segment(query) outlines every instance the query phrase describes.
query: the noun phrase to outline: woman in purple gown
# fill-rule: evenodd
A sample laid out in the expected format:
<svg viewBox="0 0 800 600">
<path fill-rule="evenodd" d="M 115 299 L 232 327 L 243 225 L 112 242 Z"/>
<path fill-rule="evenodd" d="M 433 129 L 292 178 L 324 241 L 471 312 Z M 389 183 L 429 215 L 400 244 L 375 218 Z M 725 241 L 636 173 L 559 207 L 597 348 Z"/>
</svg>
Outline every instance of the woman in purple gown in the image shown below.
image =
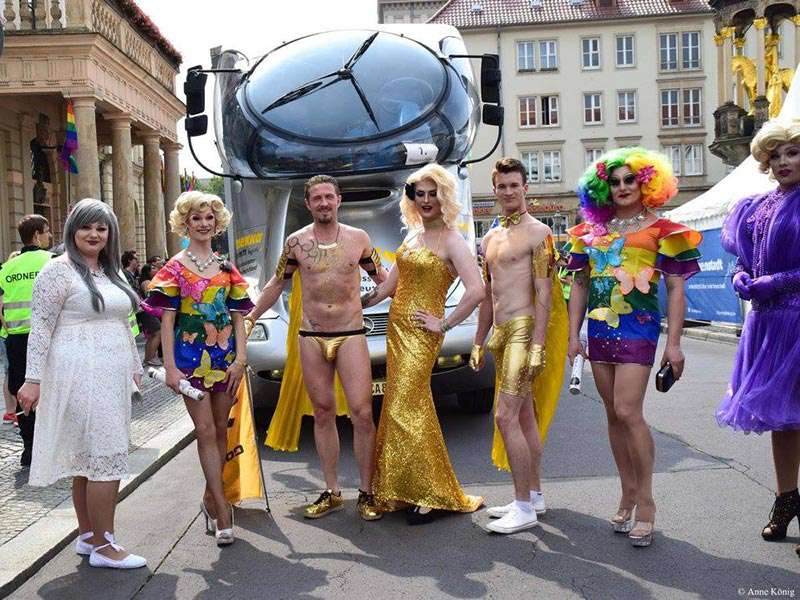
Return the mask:
<svg viewBox="0 0 800 600">
<path fill-rule="evenodd" d="M 798 473 L 800 467 L 800 302 L 800 121 L 770 121 L 764 125 L 752 141 L 751 152 L 764 172 L 769 172 L 778 183 L 777 188 L 767 193 L 742 199 L 723 223 L 722 247 L 738 257 L 733 283 L 736 294 L 752 303 L 752 311 L 747 315 L 736 357 L 730 384 L 716 414 L 717 421 L 736 430 L 760 433 L 770 430 L 776 475 L 777 493 L 769 521 L 762 531 L 762 537 L 767 541 L 784 540 L 789 523 L 796 517 L 800 520 L 800 495 L 798 491 Z"/>
</svg>

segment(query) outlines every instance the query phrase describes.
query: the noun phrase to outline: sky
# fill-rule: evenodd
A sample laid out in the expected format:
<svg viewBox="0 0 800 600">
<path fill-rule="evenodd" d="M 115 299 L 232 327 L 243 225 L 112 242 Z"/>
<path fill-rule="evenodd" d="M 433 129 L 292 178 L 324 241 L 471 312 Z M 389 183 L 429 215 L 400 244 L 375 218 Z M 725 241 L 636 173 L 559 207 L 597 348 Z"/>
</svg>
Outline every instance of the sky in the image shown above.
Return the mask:
<svg viewBox="0 0 800 600">
<path fill-rule="evenodd" d="M 239 50 L 250 57 L 259 56 L 285 41 L 290 41 L 304 34 L 331 29 L 364 27 L 377 24 L 377 0 L 223 0 L 136 0 L 137 4 L 150 18 L 162 33 L 184 57 L 176 83 L 176 94 L 182 101 L 186 69 L 195 65 L 210 67 L 210 49 L 216 46 Z M 192 139 L 198 157 L 211 168 L 219 169 L 220 161 L 214 146 L 210 96 L 207 96 L 206 113 L 209 117 L 209 134 Z M 184 147 L 180 155 L 180 167 L 200 178 L 211 177 L 194 160 L 189 152 L 182 118 L 177 125 L 179 140 Z M 213 75 L 210 75 L 206 87 L 209 94 L 213 89 Z"/>
</svg>

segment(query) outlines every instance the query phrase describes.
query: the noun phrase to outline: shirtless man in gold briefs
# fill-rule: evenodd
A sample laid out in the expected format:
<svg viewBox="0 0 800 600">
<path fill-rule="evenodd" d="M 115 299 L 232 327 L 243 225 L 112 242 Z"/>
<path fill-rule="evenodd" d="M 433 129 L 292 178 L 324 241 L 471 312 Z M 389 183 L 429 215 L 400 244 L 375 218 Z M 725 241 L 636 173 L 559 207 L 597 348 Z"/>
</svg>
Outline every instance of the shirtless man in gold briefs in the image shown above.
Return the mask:
<svg viewBox="0 0 800 600">
<path fill-rule="evenodd" d="M 382 515 L 375 508 L 371 487 L 374 462 L 375 428 L 372 415 L 371 370 L 360 299 L 360 269 L 364 269 L 377 284 L 384 280 L 386 273 L 366 231 L 338 223 L 337 214 L 341 199 L 338 183 L 332 176 L 316 175 L 305 183 L 305 202 L 314 222 L 288 236 L 274 276 L 268 282 L 260 294 L 253 310 L 244 318 L 252 322 L 275 303 L 296 269 L 300 271 L 303 310 L 299 344 L 304 383 L 313 406 L 315 442 L 327 488 L 314 503 L 305 508 L 304 517 L 319 518 L 344 507 L 337 475 L 339 451 L 334 384 L 334 374 L 338 371 L 347 400 L 354 433 L 354 451 L 361 479 L 357 508 L 364 520 L 376 520 Z"/>
<path fill-rule="evenodd" d="M 545 504 L 540 485 L 539 471 L 542 448 L 531 396 L 531 380 L 544 368 L 545 352 L 544 347 L 551 302 L 551 278 L 554 261 L 553 243 L 549 227 L 528 214 L 525 196 L 527 174 L 522 162 L 512 158 L 503 158 L 496 163 L 492 176 L 494 192 L 501 208 L 500 227 L 490 230 L 482 240 L 486 297 L 480 306 L 478 326 L 469 365 L 476 370 L 483 366 L 484 342 L 494 322 L 494 330 L 487 347 L 495 356 L 500 388 L 495 413 L 495 418 L 505 446 L 515 488 L 515 501 L 503 506 L 488 508 L 489 516 L 498 518 L 486 526 L 496 533 L 512 533 L 537 525 L 537 513 L 545 513 Z"/>
</svg>

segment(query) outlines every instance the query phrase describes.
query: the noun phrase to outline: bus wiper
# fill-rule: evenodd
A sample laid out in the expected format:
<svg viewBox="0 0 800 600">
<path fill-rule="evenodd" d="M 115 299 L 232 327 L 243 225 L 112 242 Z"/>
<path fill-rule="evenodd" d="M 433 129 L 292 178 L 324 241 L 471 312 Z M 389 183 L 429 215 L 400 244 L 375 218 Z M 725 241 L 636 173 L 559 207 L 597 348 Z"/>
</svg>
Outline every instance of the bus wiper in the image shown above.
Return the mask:
<svg viewBox="0 0 800 600">
<path fill-rule="evenodd" d="M 273 102 L 262 110 L 262 114 L 266 113 L 273 109 L 298 99 L 314 91 L 328 86 L 341 80 L 339 77 L 323 85 L 324 79 L 340 74 L 336 71 L 322 76 L 317 79 L 307 83 L 285 94 Z"/>
<path fill-rule="evenodd" d="M 362 103 L 370 118 L 379 132 L 382 131 L 377 121 L 374 113 L 364 93 L 358 84 L 354 75 L 351 74 L 349 78 L 355 89 Z"/>
<path fill-rule="evenodd" d="M 365 40 L 362 44 L 345 64 L 342 68 L 346 70 L 350 70 L 358 60 L 366 51 L 370 46 L 380 32 L 376 32 Z"/>
</svg>

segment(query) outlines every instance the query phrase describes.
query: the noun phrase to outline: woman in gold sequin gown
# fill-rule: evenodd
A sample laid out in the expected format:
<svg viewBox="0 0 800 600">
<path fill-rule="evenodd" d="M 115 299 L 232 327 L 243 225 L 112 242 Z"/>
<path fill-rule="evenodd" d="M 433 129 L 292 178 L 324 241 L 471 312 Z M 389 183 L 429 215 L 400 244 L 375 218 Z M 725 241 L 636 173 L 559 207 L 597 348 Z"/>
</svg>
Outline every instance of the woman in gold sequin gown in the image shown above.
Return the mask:
<svg viewBox="0 0 800 600">
<path fill-rule="evenodd" d="M 385 511 L 411 506 L 407 514 L 410 525 L 431 521 L 437 510 L 473 512 L 483 504 L 483 498 L 464 494 L 451 465 L 435 409 L 430 388 L 430 376 L 446 331 L 465 319 L 484 298 L 485 292 L 476 262 L 465 241 L 454 228 L 461 207 L 455 199 L 455 180 L 439 165 L 428 165 L 410 176 L 401 207 L 404 222 L 411 232 L 397 251 L 396 263 L 385 282 L 365 300 L 367 306 L 375 304 L 389 295 L 393 295 L 387 334 L 387 381 L 376 443 L 376 465 L 373 485 L 376 501 Z M 466 290 L 459 304 L 447 317 L 443 319 L 446 293 L 457 276 L 461 277 Z"/>
</svg>

